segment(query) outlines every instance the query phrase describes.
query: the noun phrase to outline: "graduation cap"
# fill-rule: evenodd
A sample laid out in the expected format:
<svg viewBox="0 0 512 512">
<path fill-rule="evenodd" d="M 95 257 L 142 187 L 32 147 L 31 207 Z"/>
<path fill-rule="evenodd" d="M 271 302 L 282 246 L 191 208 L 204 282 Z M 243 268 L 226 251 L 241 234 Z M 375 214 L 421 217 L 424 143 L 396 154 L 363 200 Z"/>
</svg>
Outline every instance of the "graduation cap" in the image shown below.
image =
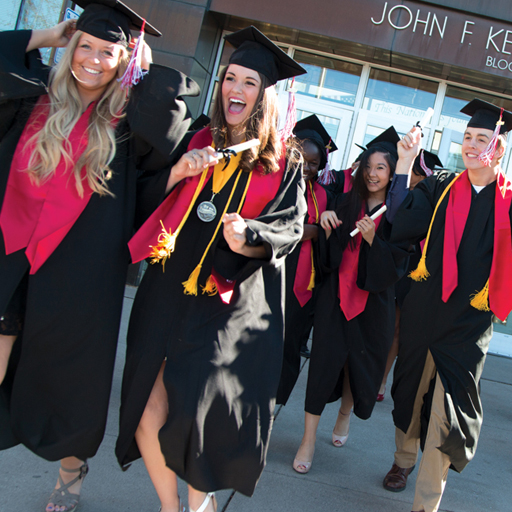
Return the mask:
<svg viewBox="0 0 512 512">
<path fill-rule="evenodd" d="M 443 164 L 442 163 L 437 155 L 431 152 L 422 149 L 419 155 L 416 157 L 413 168 L 416 174 L 428 177 L 432 175 L 436 167 L 443 168 Z"/>
<path fill-rule="evenodd" d="M 246 28 L 225 36 L 225 40 L 232 44 L 236 49 L 230 57 L 229 64 L 236 64 L 256 71 L 267 77 L 273 86 L 277 81 L 307 73 L 307 71 L 283 51 L 254 26 L 250 26 Z"/>
<path fill-rule="evenodd" d="M 319 148 L 321 159 L 319 167 L 320 170 L 324 169 L 327 163 L 328 154 L 337 150 L 338 149 L 336 145 L 332 140 L 330 136 L 317 116 L 314 114 L 297 122 L 293 131 L 296 137 L 301 140 L 308 140 L 314 143 Z"/>
<path fill-rule="evenodd" d="M 475 98 L 461 109 L 461 113 L 472 116 L 467 126 L 471 128 L 481 128 L 493 131 L 493 135 L 486 149 L 478 157 L 480 161 L 486 165 L 490 165 L 494 157 L 497 146 L 498 138 L 499 134 L 505 134 L 512 129 L 512 113 L 488 102 Z"/>
<path fill-rule="evenodd" d="M 369 142 L 367 143 L 366 147 L 356 144 L 360 148 L 364 151 L 371 149 L 378 149 L 384 152 L 388 152 L 392 154 L 398 158 L 397 144 L 400 140 L 400 137 L 393 126 L 391 126 L 378 136 Z"/>
<path fill-rule="evenodd" d="M 125 4 L 119 0 L 76 0 L 76 4 L 84 9 L 77 22 L 77 29 L 109 42 L 120 44 L 127 47 L 131 38 L 131 29 L 138 30 L 144 29 L 150 35 L 158 36 L 162 35 L 159 31 L 147 22 L 139 15 Z"/>
</svg>

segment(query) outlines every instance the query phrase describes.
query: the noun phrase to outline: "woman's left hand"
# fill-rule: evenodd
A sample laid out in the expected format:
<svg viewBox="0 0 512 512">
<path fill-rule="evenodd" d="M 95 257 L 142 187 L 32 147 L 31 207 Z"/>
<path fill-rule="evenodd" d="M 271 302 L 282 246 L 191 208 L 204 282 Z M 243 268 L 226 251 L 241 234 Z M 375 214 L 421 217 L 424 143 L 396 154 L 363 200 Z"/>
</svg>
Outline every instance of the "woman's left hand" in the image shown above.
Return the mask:
<svg viewBox="0 0 512 512">
<path fill-rule="evenodd" d="M 358 228 L 364 238 L 371 247 L 375 236 L 375 224 L 373 220 L 366 214 L 360 221 L 356 222 L 355 226 Z"/>
<path fill-rule="evenodd" d="M 232 251 L 243 255 L 246 242 L 246 235 L 245 231 L 247 227 L 245 220 L 237 213 L 226 213 L 223 218 L 223 231 L 224 237 L 229 246 Z"/>
</svg>

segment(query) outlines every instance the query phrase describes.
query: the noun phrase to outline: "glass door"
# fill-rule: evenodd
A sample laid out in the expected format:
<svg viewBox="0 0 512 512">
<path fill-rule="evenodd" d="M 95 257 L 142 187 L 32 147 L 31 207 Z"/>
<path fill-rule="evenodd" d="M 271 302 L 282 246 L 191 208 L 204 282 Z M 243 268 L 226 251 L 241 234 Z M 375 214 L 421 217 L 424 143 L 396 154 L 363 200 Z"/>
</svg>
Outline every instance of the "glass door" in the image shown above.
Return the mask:
<svg viewBox="0 0 512 512">
<path fill-rule="evenodd" d="M 325 101 L 296 94 L 297 121 L 314 114 L 317 115 L 334 142 L 339 149 L 329 157 L 329 164 L 332 169 L 341 170 L 343 164 L 347 142 L 353 117 L 353 111 L 348 109 L 342 108 Z M 280 129 L 284 124 L 288 103 L 288 93 L 284 90 L 279 96 Z"/>
</svg>

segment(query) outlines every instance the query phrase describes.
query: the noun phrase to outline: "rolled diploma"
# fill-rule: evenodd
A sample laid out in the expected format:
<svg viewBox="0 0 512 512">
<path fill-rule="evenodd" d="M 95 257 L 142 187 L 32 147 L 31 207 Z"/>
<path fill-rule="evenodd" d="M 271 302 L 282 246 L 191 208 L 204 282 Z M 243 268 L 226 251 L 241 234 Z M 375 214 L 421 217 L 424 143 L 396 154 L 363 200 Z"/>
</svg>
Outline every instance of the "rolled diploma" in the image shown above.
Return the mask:
<svg viewBox="0 0 512 512">
<path fill-rule="evenodd" d="M 259 146 L 260 144 L 260 140 L 255 138 L 245 142 L 226 148 L 237 153 L 243 152 L 244 151 L 253 147 Z M 217 153 L 217 159 L 220 161 L 225 158 L 223 154 L 221 153 Z M 210 157 L 211 160 L 214 157 Z"/>
<path fill-rule="evenodd" d="M 423 117 L 420 121 L 418 121 L 416 126 L 419 126 L 421 129 L 426 126 L 429 122 L 434 112 L 433 108 L 429 107 Z M 408 190 L 410 187 L 410 183 L 411 179 L 412 169 L 411 169 L 408 174 L 407 182 L 406 187 Z"/>
<path fill-rule="evenodd" d="M 377 218 L 381 215 L 387 210 L 387 206 L 384 204 L 381 208 L 370 217 L 373 220 L 377 219 Z M 350 233 L 351 238 L 352 237 L 354 237 L 358 232 L 359 234 L 359 229 L 357 228 Z"/>
</svg>

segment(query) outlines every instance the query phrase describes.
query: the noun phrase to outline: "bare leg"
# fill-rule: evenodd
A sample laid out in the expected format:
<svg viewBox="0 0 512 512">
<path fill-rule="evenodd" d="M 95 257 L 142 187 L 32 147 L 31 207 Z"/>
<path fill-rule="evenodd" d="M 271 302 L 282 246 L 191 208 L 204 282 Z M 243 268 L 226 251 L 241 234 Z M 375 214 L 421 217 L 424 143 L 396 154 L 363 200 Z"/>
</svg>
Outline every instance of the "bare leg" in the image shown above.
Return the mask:
<svg viewBox="0 0 512 512">
<path fill-rule="evenodd" d="M 348 363 L 346 363 L 344 369 L 344 376 L 342 394 L 341 404 L 333 431 L 333 443 L 336 447 L 340 447 L 344 445 L 348 437 L 350 422 L 350 417 L 354 402 L 350 386 Z"/>
<path fill-rule="evenodd" d="M 309 471 L 315 450 L 316 434 L 320 418 L 320 415 L 314 415 L 307 412 L 305 414 L 305 429 L 303 438 L 300 446 L 295 458 L 293 466 L 295 470 L 301 473 L 306 473 Z"/>
<path fill-rule="evenodd" d="M 168 468 L 161 450 L 158 434 L 160 429 L 164 425 L 168 415 L 168 397 L 163 381 L 164 361 L 157 377 L 135 435 L 136 442 L 143 458 L 146 468 L 161 502 L 161 512 L 176 512 L 180 511 L 177 483 L 177 478 L 174 472 Z"/>
<path fill-rule="evenodd" d="M 392 345 L 389 352 L 384 375 L 382 383 L 379 392 L 380 395 L 384 395 L 386 390 L 386 385 L 388 376 L 391 369 L 393 365 L 398 353 L 399 343 L 399 330 L 400 314 L 400 310 L 397 304 L 396 309 L 396 315 L 394 336 L 393 340 Z"/>
<path fill-rule="evenodd" d="M 0 385 L 4 380 L 7 368 L 13 345 L 17 337 L 12 335 L 0 335 Z"/>
</svg>

